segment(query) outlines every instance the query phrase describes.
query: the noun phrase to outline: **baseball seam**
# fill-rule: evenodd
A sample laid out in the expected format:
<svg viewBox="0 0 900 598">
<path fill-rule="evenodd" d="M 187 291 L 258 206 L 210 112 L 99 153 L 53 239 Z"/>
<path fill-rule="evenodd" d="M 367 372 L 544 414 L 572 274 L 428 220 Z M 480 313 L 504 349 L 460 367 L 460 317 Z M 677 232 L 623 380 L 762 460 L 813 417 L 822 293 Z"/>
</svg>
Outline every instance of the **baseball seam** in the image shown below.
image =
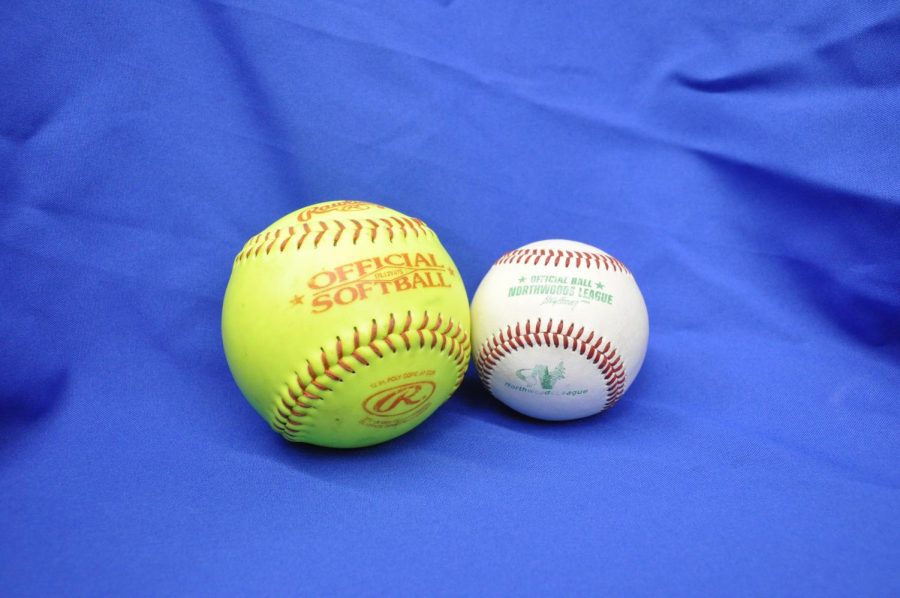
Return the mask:
<svg viewBox="0 0 900 598">
<path fill-rule="evenodd" d="M 352 344 L 347 345 L 338 336 L 333 346 L 335 355 L 330 358 L 324 347 L 320 348 L 320 353 L 305 361 L 304 375 L 294 370 L 291 382 L 286 383 L 276 399 L 271 425 L 276 431 L 289 440 L 295 440 L 302 435 L 304 424 L 302 420 L 314 409 L 313 402 L 325 400 L 333 382 L 341 382 L 344 375 L 356 373 L 357 368 L 370 366 L 373 360 L 364 356 L 362 352 L 371 352 L 378 360 L 390 353 L 416 348 L 435 349 L 450 356 L 457 368 L 456 387 L 460 384 L 467 368 L 469 353 L 469 337 L 461 324 L 450 318 L 445 320 L 440 313 L 433 317 L 424 311 L 421 323 L 414 326 L 412 312 L 408 311 L 403 323 L 399 325 L 393 313 L 389 314 L 386 327 L 381 330 L 375 318 L 371 320 L 370 340 L 362 343 L 360 329 L 354 325 Z"/>
<path fill-rule="evenodd" d="M 514 264 L 547 265 L 570 267 L 569 266 L 590 268 L 594 267 L 621 273 L 630 274 L 628 268 L 619 260 L 611 256 L 594 252 L 537 248 L 524 248 L 510 251 L 504 254 L 496 261 L 494 265 Z"/>
<path fill-rule="evenodd" d="M 350 239 L 354 245 L 361 239 L 367 239 L 373 242 L 380 236 L 387 236 L 388 241 L 393 241 L 396 236 L 406 237 L 435 236 L 434 232 L 421 220 L 405 216 L 391 216 L 378 218 L 334 220 L 320 220 L 315 223 L 305 222 L 283 228 L 267 230 L 256 235 L 249 240 L 235 258 L 235 263 L 241 263 L 251 258 L 269 254 L 275 249 L 281 254 L 290 248 L 298 250 L 311 243 L 316 248 L 326 240 L 330 240 L 330 246 L 336 246 L 342 239 Z"/>
<path fill-rule="evenodd" d="M 594 331 L 586 331 L 583 326 L 575 330 L 575 324 L 559 320 L 555 324 L 552 318 L 543 323 L 539 317 L 533 324 L 530 319 L 517 323 L 495 333 L 483 342 L 475 358 L 475 364 L 483 383 L 489 390 L 494 369 L 504 358 L 516 351 L 529 347 L 552 347 L 569 349 L 583 356 L 597 367 L 603 375 L 607 389 L 607 396 L 603 409 L 611 408 L 621 397 L 624 392 L 626 383 L 626 373 L 622 357 L 609 341 Z"/>
</svg>

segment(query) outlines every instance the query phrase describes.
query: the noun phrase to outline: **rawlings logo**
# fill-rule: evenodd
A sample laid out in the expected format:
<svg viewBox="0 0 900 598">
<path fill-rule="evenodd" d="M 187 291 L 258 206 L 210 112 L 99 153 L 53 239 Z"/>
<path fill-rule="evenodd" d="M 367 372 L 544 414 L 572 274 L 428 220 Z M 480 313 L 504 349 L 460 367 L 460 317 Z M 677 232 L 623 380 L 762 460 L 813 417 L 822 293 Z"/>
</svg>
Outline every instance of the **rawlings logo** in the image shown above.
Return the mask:
<svg viewBox="0 0 900 598">
<path fill-rule="evenodd" d="M 401 416 L 423 408 L 435 391 L 435 383 L 428 381 L 421 381 L 402 384 L 392 388 L 379 391 L 369 396 L 363 403 L 363 409 L 371 415 L 381 418 L 389 418 Z"/>
<path fill-rule="evenodd" d="M 341 200 L 327 203 L 323 205 L 310 207 L 300 210 L 297 215 L 298 222 L 306 222 L 312 219 L 313 216 L 335 211 L 345 212 L 366 210 L 371 208 L 384 209 L 384 206 L 367 202 L 355 200 Z"/>
<path fill-rule="evenodd" d="M 401 252 L 367 258 L 344 264 L 329 270 L 323 270 L 310 277 L 306 284 L 307 289 L 312 292 L 311 305 L 313 314 L 323 313 L 337 306 L 348 305 L 377 296 L 423 288 L 447 288 L 451 286 L 444 277 L 456 274 L 453 269 L 440 263 L 433 253 L 415 253 Z M 290 301 L 295 304 L 303 304 L 303 295 L 297 295 Z"/>
</svg>

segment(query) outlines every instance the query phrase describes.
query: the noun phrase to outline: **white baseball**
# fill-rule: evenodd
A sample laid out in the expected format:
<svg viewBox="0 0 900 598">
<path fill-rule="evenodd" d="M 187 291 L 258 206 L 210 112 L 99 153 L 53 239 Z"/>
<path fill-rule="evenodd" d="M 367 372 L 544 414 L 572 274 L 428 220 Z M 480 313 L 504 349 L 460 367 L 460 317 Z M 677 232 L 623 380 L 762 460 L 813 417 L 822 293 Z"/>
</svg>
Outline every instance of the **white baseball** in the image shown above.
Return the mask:
<svg viewBox="0 0 900 598">
<path fill-rule="evenodd" d="M 519 412 L 537 418 L 551 420 L 577 419 L 598 413 L 614 405 L 631 385 L 640 370 L 646 353 L 649 329 L 647 309 L 635 279 L 622 262 L 593 246 L 569 240 L 545 240 L 529 244 L 505 254 L 491 267 L 476 291 L 472 304 L 473 355 L 481 381 L 495 397 Z"/>
</svg>

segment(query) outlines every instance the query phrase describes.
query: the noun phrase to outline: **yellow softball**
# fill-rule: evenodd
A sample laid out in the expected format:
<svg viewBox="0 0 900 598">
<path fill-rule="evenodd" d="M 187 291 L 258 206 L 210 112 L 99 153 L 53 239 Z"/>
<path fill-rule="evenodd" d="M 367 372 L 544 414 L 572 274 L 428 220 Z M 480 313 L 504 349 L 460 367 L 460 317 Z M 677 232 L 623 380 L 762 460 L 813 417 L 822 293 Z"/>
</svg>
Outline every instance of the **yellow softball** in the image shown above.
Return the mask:
<svg viewBox="0 0 900 598">
<path fill-rule="evenodd" d="M 241 391 L 272 428 L 289 440 L 333 447 L 359 447 L 387 441 L 414 428 L 438 408 L 460 384 L 470 356 L 469 309 L 465 288 L 456 267 L 432 230 L 420 220 L 376 204 L 359 201 L 333 201 L 308 206 L 285 216 L 248 241 L 235 259 L 223 302 L 222 333 L 227 362 Z"/>
</svg>

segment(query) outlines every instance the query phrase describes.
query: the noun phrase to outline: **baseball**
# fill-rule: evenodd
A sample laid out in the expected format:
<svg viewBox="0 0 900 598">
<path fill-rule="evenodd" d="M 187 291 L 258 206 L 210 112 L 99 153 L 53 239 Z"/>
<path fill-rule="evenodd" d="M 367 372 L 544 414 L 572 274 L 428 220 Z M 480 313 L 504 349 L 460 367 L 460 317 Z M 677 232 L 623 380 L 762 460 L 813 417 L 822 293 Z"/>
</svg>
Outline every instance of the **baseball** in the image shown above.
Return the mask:
<svg viewBox="0 0 900 598">
<path fill-rule="evenodd" d="M 459 273 L 434 232 L 422 221 L 377 204 L 359 201 L 334 201 L 312 205 L 288 214 L 249 240 L 235 258 L 223 303 L 222 334 L 227 362 L 241 392 L 272 428 L 289 440 L 333 447 L 358 447 L 379 443 L 399 436 L 421 423 L 460 385 L 470 354 L 468 299 Z"/>
<path fill-rule="evenodd" d="M 593 246 L 569 240 L 545 240 L 529 244 L 501 256 L 490 269 L 477 289 L 471 306 L 473 349 L 476 367 L 483 384 L 498 399 L 513 409 L 532 417 L 549 420 L 570 420 L 592 415 L 612 407 L 631 385 L 641 368 L 647 348 L 649 328 L 647 308 L 634 277 L 622 262 Z"/>
</svg>

